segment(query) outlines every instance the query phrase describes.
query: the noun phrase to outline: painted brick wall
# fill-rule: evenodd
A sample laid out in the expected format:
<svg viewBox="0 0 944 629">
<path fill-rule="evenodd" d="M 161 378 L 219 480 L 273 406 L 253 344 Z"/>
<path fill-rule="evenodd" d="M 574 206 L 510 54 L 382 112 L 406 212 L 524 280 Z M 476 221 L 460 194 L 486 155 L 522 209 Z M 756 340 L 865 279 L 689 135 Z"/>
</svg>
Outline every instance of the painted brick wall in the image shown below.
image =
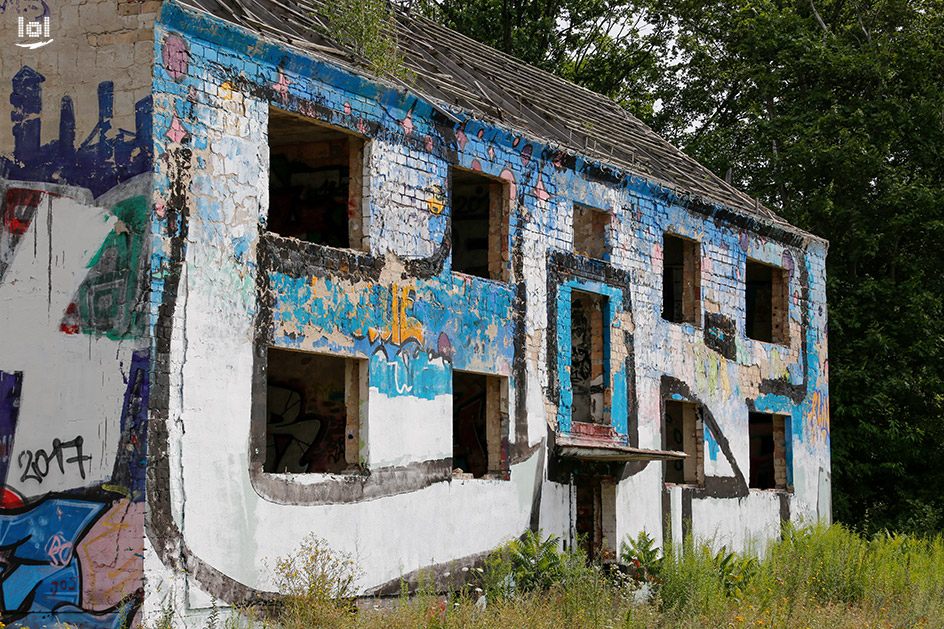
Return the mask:
<svg viewBox="0 0 944 629">
<path fill-rule="evenodd" d="M 569 537 L 572 487 L 549 471 L 548 429 L 569 434 L 570 290 L 604 293 L 610 303 L 608 345 L 612 440 L 641 448 L 662 448 L 662 402 L 673 399 L 697 403 L 704 409 L 698 443 L 704 462 L 701 486 L 668 486 L 662 482 L 662 463 L 624 467 L 606 510 L 608 538 L 649 531 L 659 539 L 690 531 L 738 547 L 773 538 L 784 519 L 829 517 L 829 449 L 823 243 L 789 233 L 764 238 L 722 209 L 677 196 L 660 186 L 547 147 L 539 139 L 453 112 L 460 122 L 447 122 L 430 102 L 337 66 L 256 39 L 244 32 L 166 3 L 155 34 L 158 61 L 154 76 L 155 180 L 150 324 L 157 348 L 152 396 L 153 448 L 149 488 L 148 613 L 156 614 L 168 601 L 199 616 L 217 600 L 234 601 L 273 589 L 270 575 L 259 569 L 260 558 L 285 555 L 313 530 L 339 550 L 350 552 L 365 569 L 364 592 L 379 591 L 422 568 L 470 565 L 502 540 L 533 526 Z M 360 413 L 366 441 L 358 452 L 364 468 L 339 475 L 264 473 L 266 348 L 274 347 L 367 360 L 367 399 Z M 339 250 L 267 233 L 269 154 L 267 130 L 270 106 L 364 137 L 363 251 Z M 505 182 L 509 205 L 507 284 L 450 273 L 450 166 L 478 171 Z M 508 480 L 452 478 L 452 369 L 508 378 Z M 747 257 L 787 270 L 789 344 L 763 343 L 746 338 L 744 273 Z M 662 319 L 662 244 L 665 231 L 700 242 L 701 325 L 671 323 Z M 789 492 L 748 490 L 748 411 L 787 415 Z M 609 260 L 592 260 L 574 253 L 574 202 L 609 212 Z M 185 565 L 191 575 L 182 582 L 171 577 Z"/>
</svg>

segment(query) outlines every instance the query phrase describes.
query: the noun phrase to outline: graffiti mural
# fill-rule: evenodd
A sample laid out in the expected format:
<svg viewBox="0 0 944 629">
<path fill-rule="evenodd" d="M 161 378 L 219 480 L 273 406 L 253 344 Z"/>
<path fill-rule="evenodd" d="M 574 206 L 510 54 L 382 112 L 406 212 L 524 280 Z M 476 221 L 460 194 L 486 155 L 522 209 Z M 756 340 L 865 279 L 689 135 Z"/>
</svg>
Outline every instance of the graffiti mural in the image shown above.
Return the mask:
<svg viewBox="0 0 944 629">
<path fill-rule="evenodd" d="M 64 333 L 71 334 L 83 333 L 104 335 L 114 339 L 140 336 L 143 332 L 144 283 L 142 279 L 145 258 L 142 254 L 147 218 L 147 201 L 145 197 L 138 196 L 123 201 L 110 208 L 117 220 L 115 226 L 89 264 L 89 271 L 65 313 L 60 328 Z"/>
<path fill-rule="evenodd" d="M 808 411 L 805 416 L 806 429 L 813 443 L 828 443 L 830 434 L 829 417 L 828 396 L 818 390 L 813 392 Z"/>
<path fill-rule="evenodd" d="M 0 545 L 8 549 L 0 589 L 2 600 L 2 621 L 8 626 L 36 626 L 44 620 L 63 623 L 73 622 L 82 627 L 124 627 L 133 616 L 140 604 L 142 592 L 137 589 L 123 593 L 120 601 L 108 609 L 92 611 L 83 609 L 83 576 L 79 555 L 80 541 L 98 518 L 109 509 L 107 503 L 59 497 L 47 497 L 25 508 L 0 511 Z M 108 547 L 107 552 L 114 553 L 115 547 Z"/>
<path fill-rule="evenodd" d="M 67 495 L 48 495 L 25 500 L 8 489 L 0 508 L 0 547 L 5 548 L 4 569 L 0 577 L 0 620 L 8 626 L 44 626 L 43 622 L 69 624 L 81 627 L 126 628 L 135 616 L 142 600 L 144 496 L 143 492 L 145 464 L 144 437 L 148 393 L 147 380 L 148 353 L 143 351 L 133 352 L 121 416 L 121 436 L 113 474 L 109 482 Z M 49 452 L 22 450 L 19 455 L 25 479 L 40 481 L 49 473 L 82 472 L 82 465 L 92 457 L 82 452 L 83 441 L 80 437 L 67 442 L 55 439 Z M 15 427 L 22 376 L 0 373 L 0 428 Z M 8 448 L 13 439 L 4 436 L 3 444 Z"/>
<path fill-rule="evenodd" d="M 41 144 L 41 114 L 44 108 L 42 86 L 47 77 L 25 65 L 13 78 L 11 97 L 14 144 L 12 156 L 0 155 L 0 178 L 65 184 L 89 189 L 96 197 L 125 180 L 151 170 L 151 96 L 140 100 L 135 105 L 135 127 L 133 131 L 113 128 L 115 86 L 111 81 L 101 82 L 98 87 L 98 120 L 89 135 L 77 143 L 76 115 L 71 98 L 65 96 L 60 103 L 58 138 Z"/>
<path fill-rule="evenodd" d="M 63 101 L 59 139 L 39 144 L 40 85 L 45 78 L 26 67 L 14 78 L 13 121 L 15 144 L 12 155 L 0 155 L 0 315 L 18 329 L 4 331 L 0 370 L 0 536 L 3 570 L 0 574 L 0 621 L 9 627 L 77 626 L 83 629 L 129 627 L 136 622 L 143 597 L 143 541 L 149 351 L 135 348 L 144 334 L 146 243 L 149 198 L 135 193 L 148 183 L 115 187 L 149 169 L 149 98 L 137 103 L 138 134 L 111 126 L 113 89 L 107 81 L 99 87 L 99 121 L 86 141 L 74 145 L 75 119 L 68 98 Z M 75 352 L 70 340 L 79 334 L 90 337 L 85 347 Z M 92 197 L 104 195 L 112 201 L 99 208 Z M 94 414 L 93 407 L 110 413 L 105 418 Z"/>
</svg>

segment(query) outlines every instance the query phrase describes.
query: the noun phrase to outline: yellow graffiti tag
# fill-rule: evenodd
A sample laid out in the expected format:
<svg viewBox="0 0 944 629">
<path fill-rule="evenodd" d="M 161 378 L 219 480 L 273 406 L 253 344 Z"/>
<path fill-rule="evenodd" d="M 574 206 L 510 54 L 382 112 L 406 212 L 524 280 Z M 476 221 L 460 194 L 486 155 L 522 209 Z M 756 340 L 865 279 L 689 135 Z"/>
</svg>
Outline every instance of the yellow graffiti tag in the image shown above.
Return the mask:
<svg viewBox="0 0 944 629">
<path fill-rule="evenodd" d="M 829 436 L 830 427 L 829 422 L 828 395 L 817 390 L 813 392 L 810 407 L 805 416 L 805 423 L 811 437 L 813 443 L 821 442 L 825 443 Z"/>
<path fill-rule="evenodd" d="M 421 323 L 409 315 L 415 299 L 415 289 L 413 286 L 401 287 L 394 283 L 391 287 L 391 305 L 385 329 L 381 330 L 371 327 L 368 331 L 368 339 L 372 343 L 378 339 L 398 346 L 411 338 L 419 343 L 423 343 L 423 331 Z"/>
<path fill-rule="evenodd" d="M 220 98 L 227 100 L 232 100 L 235 89 L 234 85 L 228 82 L 224 82 L 219 86 L 218 90 L 218 94 Z"/>
<path fill-rule="evenodd" d="M 442 187 L 438 186 L 432 186 L 432 195 L 427 200 L 428 207 L 430 212 L 435 215 L 438 215 L 442 213 L 445 203 L 445 194 Z"/>
</svg>

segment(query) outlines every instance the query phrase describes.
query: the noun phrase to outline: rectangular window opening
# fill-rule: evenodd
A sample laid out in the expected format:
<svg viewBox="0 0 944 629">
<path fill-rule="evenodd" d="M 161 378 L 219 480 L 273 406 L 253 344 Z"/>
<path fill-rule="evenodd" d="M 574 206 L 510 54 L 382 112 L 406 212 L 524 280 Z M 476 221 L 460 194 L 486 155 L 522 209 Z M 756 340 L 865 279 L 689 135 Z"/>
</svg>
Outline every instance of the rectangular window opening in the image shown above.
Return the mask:
<svg viewBox="0 0 944 629">
<path fill-rule="evenodd" d="M 266 383 L 266 455 L 263 470 L 272 473 L 340 473 L 357 467 L 359 463 L 360 445 L 365 436 L 360 429 L 363 403 L 366 398 L 367 361 L 270 347 L 267 354 Z"/>
<path fill-rule="evenodd" d="M 704 441 L 702 413 L 701 406 L 697 404 L 666 399 L 664 403 L 664 428 L 663 432 L 665 449 L 683 452 L 689 455 L 686 459 L 665 461 L 664 479 L 666 483 L 703 485 L 704 480 L 703 459 Z"/>
<path fill-rule="evenodd" d="M 507 209 L 509 189 L 506 182 L 476 172 L 453 167 L 451 171 L 451 217 L 452 271 L 499 281 L 508 281 L 508 236 Z"/>
<path fill-rule="evenodd" d="M 574 215 L 573 221 L 574 247 L 575 252 L 593 258 L 606 260 L 609 256 L 609 249 L 606 234 L 611 215 L 606 211 L 575 203 L 573 207 Z"/>
<path fill-rule="evenodd" d="M 746 264 L 745 281 L 745 299 L 746 309 L 745 330 L 748 337 L 755 340 L 772 343 L 789 344 L 788 311 L 788 278 L 786 270 L 749 259 Z"/>
<path fill-rule="evenodd" d="M 787 477 L 785 416 L 765 413 L 750 412 L 749 417 L 749 439 L 750 461 L 749 486 L 755 489 L 787 489 Z"/>
<path fill-rule="evenodd" d="M 574 478 L 574 531 L 576 535 L 574 542 L 580 546 L 591 560 L 605 562 L 614 562 L 617 556 L 616 511 L 616 484 L 612 479 L 588 474 L 576 474 Z"/>
<path fill-rule="evenodd" d="M 700 325 L 700 283 L 701 279 L 700 258 L 700 243 L 666 233 L 663 237 L 663 302 L 662 317 L 670 322 Z"/>
<path fill-rule="evenodd" d="M 268 135 L 270 155 L 268 230 L 279 235 L 333 247 L 365 249 L 362 211 L 364 143 L 361 138 L 347 131 L 286 112 L 269 108 Z"/>
<path fill-rule="evenodd" d="M 501 377 L 453 370 L 453 477 L 508 479 L 508 445 L 507 378 Z"/>
<path fill-rule="evenodd" d="M 609 392 L 608 371 L 608 300 L 606 296 L 573 289 L 571 297 L 571 350 L 570 373 L 572 396 L 572 421 L 578 422 L 608 425 Z"/>
</svg>

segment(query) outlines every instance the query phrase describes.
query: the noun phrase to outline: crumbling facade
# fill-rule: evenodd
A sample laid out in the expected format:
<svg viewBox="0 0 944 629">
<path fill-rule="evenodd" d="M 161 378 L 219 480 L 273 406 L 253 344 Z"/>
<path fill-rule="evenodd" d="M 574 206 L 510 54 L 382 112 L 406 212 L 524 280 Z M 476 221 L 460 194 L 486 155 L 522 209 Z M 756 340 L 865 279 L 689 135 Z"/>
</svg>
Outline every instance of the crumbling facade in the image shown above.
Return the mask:
<svg viewBox="0 0 944 629">
<path fill-rule="evenodd" d="M 480 561 L 491 548 L 530 529 L 542 529 L 604 561 L 613 557 L 621 540 L 645 530 L 661 541 L 692 534 L 743 549 L 777 537 L 783 523 L 830 518 L 824 241 L 787 224 L 686 157 L 609 101 L 422 20 L 396 15 L 411 81 L 371 76 L 357 57 L 330 40 L 311 7 L 294 10 L 266 0 L 224 6 L 212 0 L 130 4 L 123 1 L 45 8 L 7 3 L 1 32 L 25 45 L 0 61 L 10 92 L 10 127 L 0 129 L 3 231 L 0 235 L 0 419 L 7 567 L 2 577 L 3 622 L 16 626 L 119 627 L 170 610 L 196 627 L 215 605 L 248 601 L 274 590 L 263 560 L 287 555 L 312 531 L 361 564 L 363 594 L 396 593 L 422 570 L 436 578 Z"/>
</svg>

